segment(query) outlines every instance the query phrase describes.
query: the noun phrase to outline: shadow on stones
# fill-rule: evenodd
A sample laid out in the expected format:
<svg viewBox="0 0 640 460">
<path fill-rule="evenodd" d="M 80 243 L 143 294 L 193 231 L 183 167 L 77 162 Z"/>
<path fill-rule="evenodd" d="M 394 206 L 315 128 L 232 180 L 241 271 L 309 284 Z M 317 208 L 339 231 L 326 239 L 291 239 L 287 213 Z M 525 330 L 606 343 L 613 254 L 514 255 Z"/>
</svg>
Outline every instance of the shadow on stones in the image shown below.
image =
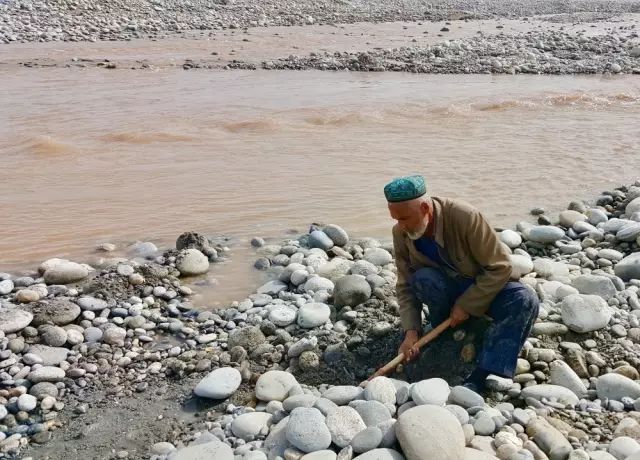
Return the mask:
<svg viewBox="0 0 640 460">
<path fill-rule="evenodd" d="M 482 342 L 488 323 L 481 319 L 473 319 L 458 328 L 466 331 L 463 340 L 454 340 L 455 330 L 448 330 L 423 348 L 419 357 L 415 362 L 403 366 L 402 372 L 389 374 L 388 376 L 410 382 L 414 382 L 435 377 L 443 378 L 452 386 L 460 384 L 469 373 L 473 370 L 477 353 L 481 348 Z M 395 357 L 403 336 L 399 330 L 380 337 L 365 336 L 362 345 L 353 350 L 348 350 L 345 344 L 343 351 L 325 352 L 320 368 L 310 371 L 296 371 L 295 375 L 300 383 L 317 386 L 321 384 L 340 385 L 357 385 Z"/>
</svg>

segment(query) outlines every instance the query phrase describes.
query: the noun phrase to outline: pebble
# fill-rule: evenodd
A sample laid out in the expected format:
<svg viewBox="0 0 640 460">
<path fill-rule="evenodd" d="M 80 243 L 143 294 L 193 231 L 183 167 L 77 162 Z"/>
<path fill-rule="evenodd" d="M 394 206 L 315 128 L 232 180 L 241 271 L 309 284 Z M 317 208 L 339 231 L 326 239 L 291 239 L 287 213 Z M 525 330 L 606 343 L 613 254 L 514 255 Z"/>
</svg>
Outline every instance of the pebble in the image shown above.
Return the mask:
<svg viewBox="0 0 640 460">
<path fill-rule="evenodd" d="M 326 418 L 326 424 L 329 430 L 333 443 L 340 447 L 345 447 L 349 445 L 356 434 L 364 430 L 367 426 L 358 412 L 350 406 L 340 406 L 332 412 Z"/>
</svg>

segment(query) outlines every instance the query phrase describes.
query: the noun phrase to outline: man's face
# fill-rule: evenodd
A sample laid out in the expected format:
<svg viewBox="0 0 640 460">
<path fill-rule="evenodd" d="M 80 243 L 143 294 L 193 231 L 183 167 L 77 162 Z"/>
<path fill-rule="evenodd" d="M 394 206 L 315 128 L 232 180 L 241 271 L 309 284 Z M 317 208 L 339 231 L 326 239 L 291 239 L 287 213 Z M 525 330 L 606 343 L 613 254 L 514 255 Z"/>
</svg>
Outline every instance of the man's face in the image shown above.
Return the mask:
<svg viewBox="0 0 640 460">
<path fill-rule="evenodd" d="M 411 239 L 416 240 L 423 236 L 429 223 L 429 204 L 420 199 L 394 203 L 388 203 L 389 212 L 392 218 L 397 221 L 400 227 Z"/>
</svg>

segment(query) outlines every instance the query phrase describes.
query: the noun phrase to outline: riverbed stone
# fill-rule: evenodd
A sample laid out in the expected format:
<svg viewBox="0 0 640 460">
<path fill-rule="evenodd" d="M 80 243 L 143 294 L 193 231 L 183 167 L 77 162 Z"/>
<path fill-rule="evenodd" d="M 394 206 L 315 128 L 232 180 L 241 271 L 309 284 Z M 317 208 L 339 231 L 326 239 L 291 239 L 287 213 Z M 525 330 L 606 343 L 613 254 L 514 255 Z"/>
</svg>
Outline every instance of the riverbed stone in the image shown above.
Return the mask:
<svg viewBox="0 0 640 460">
<path fill-rule="evenodd" d="M 365 277 L 358 275 L 346 275 L 336 281 L 334 291 L 334 302 L 337 307 L 348 306 L 354 307 L 368 300 L 371 295 L 371 288 Z"/>
<path fill-rule="evenodd" d="M 524 255 L 514 254 L 510 254 L 509 257 L 512 267 L 512 278 L 518 279 L 532 272 L 534 267 L 533 262 L 531 258 Z"/>
<path fill-rule="evenodd" d="M 544 399 L 551 400 L 555 400 L 565 405 L 575 406 L 579 400 L 578 396 L 569 389 L 562 386 L 549 384 L 543 384 L 539 385 L 529 386 L 521 390 L 522 398 L 532 398 L 540 401 Z"/>
<path fill-rule="evenodd" d="M 375 426 L 392 418 L 388 407 L 379 401 L 373 400 L 368 401 L 352 401 L 350 404 L 360 415 L 367 426 Z"/>
<path fill-rule="evenodd" d="M 635 440 L 629 437 L 621 436 L 614 439 L 609 446 L 608 451 L 613 456 L 618 460 L 624 460 L 628 458 L 634 454 L 640 452 L 640 444 Z"/>
<path fill-rule="evenodd" d="M 383 248 L 367 248 L 364 253 L 364 260 L 371 263 L 376 266 L 383 266 L 391 263 L 393 259 L 391 254 Z"/>
<path fill-rule="evenodd" d="M 385 404 L 396 404 L 396 388 L 391 379 L 383 376 L 379 376 L 371 380 L 367 385 L 364 391 L 364 398 L 367 400 L 376 400 Z"/>
<path fill-rule="evenodd" d="M 363 395 L 364 391 L 362 388 L 356 386 L 344 385 L 337 385 L 339 386 L 334 386 L 328 389 L 322 394 L 323 398 L 328 399 L 333 402 L 339 406 L 342 406 L 347 404 L 353 400 L 358 399 Z"/>
<path fill-rule="evenodd" d="M 550 379 L 549 377 L 549 382 L 554 385 L 558 385 L 567 388 L 579 397 L 583 397 L 587 394 L 587 389 L 580 378 L 566 362 L 560 360 L 556 360 L 550 364 L 549 369 Z"/>
<path fill-rule="evenodd" d="M 309 235 L 309 240 L 308 238 L 310 248 L 317 248 L 326 251 L 330 249 L 334 246 L 334 242 L 327 234 L 320 230 L 313 230 Z"/>
<path fill-rule="evenodd" d="M 468 408 L 476 406 L 484 406 L 485 402 L 483 397 L 477 393 L 463 386 L 457 386 L 451 389 L 448 399 L 449 403 L 455 404 L 465 408 Z"/>
<path fill-rule="evenodd" d="M 96 312 L 101 311 L 107 308 L 107 304 L 104 300 L 89 296 L 84 296 L 79 298 L 76 302 L 83 311 L 91 311 Z"/>
<path fill-rule="evenodd" d="M 265 294 L 271 296 L 277 296 L 279 292 L 284 291 L 288 288 L 287 284 L 281 281 L 277 280 L 273 280 L 264 284 L 255 291 L 259 294 Z"/>
<path fill-rule="evenodd" d="M 47 382 L 55 382 L 62 381 L 65 376 L 65 371 L 60 368 L 51 366 L 44 366 L 30 372 L 27 377 L 30 381 L 34 383 Z"/>
<path fill-rule="evenodd" d="M 127 333 L 125 329 L 115 326 L 114 327 L 110 327 L 103 331 L 102 341 L 107 344 L 112 345 L 119 346 L 123 346 Z"/>
<path fill-rule="evenodd" d="M 355 435 L 367 427 L 359 413 L 353 408 L 349 406 L 339 406 L 326 417 L 326 424 L 330 432 L 333 443 L 340 447 L 345 447 L 349 445 Z"/>
<path fill-rule="evenodd" d="M 212 459 L 221 460 L 234 460 L 235 457 L 232 448 L 225 443 L 220 441 L 212 441 L 203 443 L 191 445 L 187 447 L 173 451 L 168 456 L 168 460 L 208 460 Z"/>
<path fill-rule="evenodd" d="M 626 281 L 633 279 L 640 279 L 640 252 L 635 252 L 625 257 L 617 263 L 614 269 L 615 275 L 621 278 Z"/>
<path fill-rule="evenodd" d="M 546 420 L 542 418 L 536 418 L 530 422 L 527 427 L 526 432 L 544 452 L 552 459 L 566 459 L 573 449 L 568 440 L 563 436 L 561 432 L 554 427 Z"/>
<path fill-rule="evenodd" d="M 37 407 L 37 398 L 32 395 L 28 394 L 22 394 L 18 399 L 17 404 L 19 409 L 23 411 L 30 412 Z"/>
<path fill-rule="evenodd" d="M 265 336 L 258 326 L 249 326 L 248 327 L 240 328 L 233 330 L 229 335 L 227 345 L 229 350 L 237 346 L 243 347 L 246 350 L 255 350 L 260 345 L 267 341 Z"/>
<path fill-rule="evenodd" d="M 382 431 L 376 426 L 371 426 L 359 432 L 352 440 L 351 445 L 355 453 L 363 453 L 374 449 L 379 446 L 382 440 Z"/>
<path fill-rule="evenodd" d="M 405 460 L 405 457 L 397 451 L 389 448 L 378 448 L 354 457 L 353 460 Z"/>
<path fill-rule="evenodd" d="M 423 460 L 427 458 L 436 458 L 440 460 L 458 460 L 464 458 L 465 439 L 462 428 L 456 418 L 445 408 L 432 405 L 421 405 L 408 410 L 400 416 L 396 425 L 396 434 L 407 460 Z"/>
<path fill-rule="evenodd" d="M 240 415 L 234 419 L 231 425 L 231 429 L 234 435 L 246 441 L 251 441 L 261 433 L 267 426 L 273 415 L 263 412 L 249 412 Z"/>
<path fill-rule="evenodd" d="M 444 406 L 448 399 L 450 394 L 450 389 L 448 384 L 444 379 L 438 378 L 432 378 L 415 383 L 412 387 L 411 392 L 411 399 L 418 405 L 431 405 Z"/>
<path fill-rule="evenodd" d="M 348 274 L 351 267 L 353 263 L 345 259 L 340 257 L 336 257 L 325 264 L 319 267 L 315 272 L 320 276 L 330 280 L 335 283 L 339 279 L 344 276 Z M 335 284 L 334 287 L 335 290 Z"/>
<path fill-rule="evenodd" d="M 635 241 L 638 236 L 640 236 L 640 222 L 631 222 L 626 224 L 619 229 L 616 234 L 616 238 L 620 241 L 627 242 Z"/>
<path fill-rule="evenodd" d="M 581 333 L 594 331 L 603 328 L 608 324 L 611 317 L 611 311 L 604 299 L 596 295 L 573 294 L 564 298 L 561 305 L 561 313 L 564 324 L 573 331 Z"/>
<path fill-rule="evenodd" d="M 33 320 L 31 324 L 35 327 L 49 323 L 60 326 L 68 324 L 74 321 L 81 314 L 81 308 L 76 304 L 65 298 L 56 298 L 56 299 L 40 301 L 25 308 L 33 314 Z"/>
<path fill-rule="evenodd" d="M 319 276 L 312 276 L 308 278 L 304 285 L 304 290 L 308 292 L 309 291 L 317 292 L 320 291 L 333 291 L 334 287 L 334 283 L 330 280 L 326 278 Z"/>
<path fill-rule="evenodd" d="M 42 340 L 48 345 L 54 347 L 60 347 L 66 343 L 68 336 L 66 330 L 58 326 L 44 326 L 46 328 L 42 334 Z"/>
<path fill-rule="evenodd" d="M 6 334 L 20 331 L 29 325 L 33 321 L 33 316 L 30 312 L 11 306 L 8 307 L 0 307 L 0 331 Z"/>
<path fill-rule="evenodd" d="M 332 441 L 332 436 L 325 422 L 325 417 L 317 408 L 299 407 L 291 412 L 289 422 L 286 429 L 286 436 L 288 441 L 294 446 L 304 452 L 313 452 L 319 450 L 327 449 L 330 445 Z"/>
<path fill-rule="evenodd" d="M 279 306 L 272 309 L 269 314 L 269 321 L 270 321 L 277 326 L 281 327 L 285 327 L 292 323 L 296 320 L 298 312 L 293 308 L 286 306 Z"/>
<path fill-rule="evenodd" d="M 298 310 L 297 323 L 302 328 L 308 329 L 324 325 L 329 319 L 331 312 L 330 307 L 323 303 L 314 302 L 305 304 Z"/>
<path fill-rule="evenodd" d="M 34 344 L 29 347 L 28 354 L 37 356 L 40 360 L 40 363 L 46 366 L 57 366 L 63 361 L 67 359 L 69 353 L 69 349 L 62 347 L 54 347 L 41 344 Z M 26 355 L 23 356 L 23 360 L 27 359 Z M 36 364 L 33 362 L 29 362 L 26 364 Z"/>
<path fill-rule="evenodd" d="M 191 248 L 187 249 L 181 250 L 176 259 L 176 267 L 182 276 L 195 276 L 203 274 L 208 271 L 210 266 L 208 257 L 197 249 Z"/>
<path fill-rule="evenodd" d="M 305 454 L 300 460 L 337 460 L 337 455 L 334 451 L 327 449 L 323 450 Z"/>
<path fill-rule="evenodd" d="M 48 284 L 67 284 L 80 281 L 87 277 L 89 273 L 87 268 L 84 266 L 75 262 L 60 260 L 59 262 L 50 266 L 44 273 L 44 281 Z"/>
<path fill-rule="evenodd" d="M 591 275 L 582 275 L 573 280 L 572 284 L 581 294 L 590 295 L 597 295 L 601 297 L 606 301 L 607 301 L 617 293 L 617 290 L 611 279 L 603 276 Z"/>
<path fill-rule="evenodd" d="M 511 249 L 519 247 L 522 243 L 522 237 L 518 233 L 510 229 L 506 229 L 498 234 L 500 241 L 507 245 Z"/>
<path fill-rule="evenodd" d="M 83 334 L 84 338 L 87 343 L 96 343 L 102 341 L 103 336 L 103 332 L 101 329 L 94 327 L 90 327 L 85 329 Z"/>
<path fill-rule="evenodd" d="M 213 399 L 225 399 L 232 395 L 239 387 L 242 381 L 241 373 L 235 368 L 224 367 L 216 369 L 211 372 L 198 383 L 193 392 L 198 396 Z"/>
<path fill-rule="evenodd" d="M 14 288 L 14 284 L 12 280 L 8 279 L 0 281 L 0 295 L 6 295 L 10 294 L 13 290 Z"/>
<path fill-rule="evenodd" d="M 546 244 L 550 244 L 554 243 L 565 236 L 565 232 L 560 228 L 554 226 L 538 225 L 539 226 L 534 226 L 528 230 L 527 234 L 528 240 L 536 242 Z"/>
<path fill-rule="evenodd" d="M 341 227 L 334 224 L 330 224 L 325 226 L 322 230 L 333 242 L 336 246 L 346 246 L 349 241 L 349 236 L 347 232 Z"/>
<path fill-rule="evenodd" d="M 16 294 L 15 299 L 17 302 L 24 303 L 36 302 L 36 301 L 40 300 L 40 295 L 35 291 L 31 289 L 20 289 Z"/>
<path fill-rule="evenodd" d="M 277 370 L 273 370 L 267 372 L 260 376 L 256 383 L 255 391 L 257 399 L 264 401 L 284 401 L 289 395 L 292 388 L 298 385 L 296 378 L 291 374 L 287 372 Z"/>
<path fill-rule="evenodd" d="M 596 387 L 598 398 L 602 399 L 606 398 L 621 401 L 625 396 L 634 400 L 640 397 L 640 384 L 622 375 L 614 373 L 609 373 L 598 377 L 596 381 Z"/>
</svg>

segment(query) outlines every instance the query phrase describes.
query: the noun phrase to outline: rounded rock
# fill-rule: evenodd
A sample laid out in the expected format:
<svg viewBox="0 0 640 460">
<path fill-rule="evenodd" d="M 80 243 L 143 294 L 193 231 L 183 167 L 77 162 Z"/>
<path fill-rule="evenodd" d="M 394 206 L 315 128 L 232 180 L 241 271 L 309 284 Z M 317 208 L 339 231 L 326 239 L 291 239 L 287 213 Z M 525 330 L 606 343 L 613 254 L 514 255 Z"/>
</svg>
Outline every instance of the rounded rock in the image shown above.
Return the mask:
<svg viewBox="0 0 640 460">
<path fill-rule="evenodd" d="M 354 307 L 368 300 L 372 293 L 371 288 L 365 277 L 358 275 L 346 275 L 336 281 L 334 289 L 334 302 L 337 307 L 348 306 Z"/>
<path fill-rule="evenodd" d="M 349 241 L 349 235 L 344 229 L 337 225 L 333 224 L 328 224 L 330 225 L 325 226 L 322 230 L 333 242 L 337 246 L 346 246 Z"/>
<path fill-rule="evenodd" d="M 284 401 L 288 396 L 292 388 L 298 386 L 298 382 L 292 374 L 283 371 L 275 370 L 267 372 L 260 376 L 256 383 L 255 391 L 257 399 L 264 401 Z"/>
<path fill-rule="evenodd" d="M 20 331 L 29 325 L 33 321 L 33 316 L 30 312 L 13 307 L 7 308 L 0 308 L 0 331 L 6 334 L 12 333 Z"/>
<path fill-rule="evenodd" d="M 458 460 L 464 458 L 465 438 L 461 427 L 457 419 L 445 408 L 432 405 L 423 405 L 409 409 L 400 416 L 396 425 L 396 434 L 407 460 L 423 460 L 428 457 L 440 460 Z"/>
<path fill-rule="evenodd" d="M 334 242 L 332 240 L 327 234 L 320 230 L 315 230 L 309 234 L 309 248 L 317 248 L 326 251 L 330 249 L 334 246 Z"/>
<path fill-rule="evenodd" d="M 361 416 L 354 408 L 347 406 L 340 406 L 327 416 L 325 422 L 329 430 L 333 443 L 340 447 L 344 447 L 348 446 L 356 435 L 367 427 Z"/>
<path fill-rule="evenodd" d="M 239 387 L 242 381 L 241 373 L 236 368 L 220 368 L 211 372 L 196 385 L 194 392 L 197 396 L 212 399 L 225 399 L 232 395 Z"/>
<path fill-rule="evenodd" d="M 200 250 L 191 248 L 189 249 L 182 250 L 176 259 L 176 267 L 182 276 L 196 276 L 208 272 L 209 268 L 209 260 Z"/>
<path fill-rule="evenodd" d="M 319 410 L 314 408 L 298 407 L 291 412 L 289 422 L 286 428 L 286 439 L 294 446 L 304 452 L 311 452 L 326 449 L 330 446 L 332 439 L 331 434 L 325 422 L 325 418 Z"/>
<path fill-rule="evenodd" d="M 323 303 L 312 302 L 314 303 L 308 303 L 304 305 L 298 310 L 297 323 L 300 327 L 308 329 L 324 325 L 329 319 L 331 311 L 329 306 Z"/>
<path fill-rule="evenodd" d="M 448 399 L 450 394 L 450 389 L 448 383 L 444 380 L 440 378 L 432 378 L 415 383 L 412 387 L 411 392 L 411 399 L 418 405 L 431 405 L 444 406 Z"/>
</svg>

